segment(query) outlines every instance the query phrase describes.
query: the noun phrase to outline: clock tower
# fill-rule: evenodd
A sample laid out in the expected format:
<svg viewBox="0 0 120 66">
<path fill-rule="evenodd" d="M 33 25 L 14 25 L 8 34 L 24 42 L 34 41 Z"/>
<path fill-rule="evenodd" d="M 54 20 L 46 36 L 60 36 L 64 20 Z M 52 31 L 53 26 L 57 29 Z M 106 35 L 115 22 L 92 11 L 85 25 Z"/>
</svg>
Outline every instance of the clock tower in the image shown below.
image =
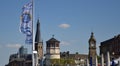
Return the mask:
<svg viewBox="0 0 120 66">
<path fill-rule="evenodd" d="M 92 62 L 92 65 L 95 66 L 96 62 L 96 55 L 97 57 L 96 48 L 96 39 L 94 37 L 94 33 L 92 31 L 91 34 L 89 41 L 88 40 L 89 46 L 89 56 L 88 57 L 90 61 L 88 62 Z"/>
</svg>

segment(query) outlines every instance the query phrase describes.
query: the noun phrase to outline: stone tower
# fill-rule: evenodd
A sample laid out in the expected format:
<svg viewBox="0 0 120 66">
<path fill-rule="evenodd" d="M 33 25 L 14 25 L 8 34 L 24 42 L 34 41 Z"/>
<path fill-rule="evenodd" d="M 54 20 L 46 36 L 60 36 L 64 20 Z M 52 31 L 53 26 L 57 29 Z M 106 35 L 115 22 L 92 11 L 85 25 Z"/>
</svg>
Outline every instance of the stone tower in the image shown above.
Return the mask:
<svg viewBox="0 0 120 66">
<path fill-rule="evenodd" d="M 92 65 L 95 66 L 96 62 L 96 55 L 97 57 L 96 48 L 96 39 L 94 37 L 94 33 L 92 31 L 90 38 L 88 42 L 89 44 L 89 56 L 88 56 L 91 63 L 92 60 Z"/>
<path fill-rule="evenodd" d="M 60 59 L 60 46 L 59 48 L 60 44 L 59 46 L 60 41 L 56 40 L 54 37 L 54 35 L 52 38 L 47 41 L 46 42 L 46 65 L 49 66 L 50 66 L 51 62 L 49 61 L 52 59 Z"/>
<path fill-rule="evenodd" d="M 37 51 L 38 55 L 38 59 L 39 61 L 42 60 L 43 56 L 43 43 L 41 39 L 40 28 L 40 23 L 38 18 L 37 23 L 36 31 L 35 40 L 35 50 Z"/>
</svg>

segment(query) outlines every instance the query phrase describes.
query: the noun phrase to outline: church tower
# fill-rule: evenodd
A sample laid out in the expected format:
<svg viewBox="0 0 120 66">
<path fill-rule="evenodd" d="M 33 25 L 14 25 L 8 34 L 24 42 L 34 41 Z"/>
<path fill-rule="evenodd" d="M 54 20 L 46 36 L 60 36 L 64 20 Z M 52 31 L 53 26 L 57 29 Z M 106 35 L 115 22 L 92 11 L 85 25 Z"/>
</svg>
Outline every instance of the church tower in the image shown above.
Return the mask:
<svg viewBox="0 0 120 66">
<path fill-rule="evenodd" d="M 89 44 L 89 56 L 88 56 L 91 63 L 92 61 L 92 65 L 95 66 L 96 62 L 96 55 L 97 57 L 96 48 L 96 39 L 94 37 L 94 33 L 92 31 L 90 38 L 88 42 Z"/>
<path fill-rule="evenodd" d="M 36 31 L 35 40 L 35 51 L 36 49 L 38 56 L 37 54 L 38 58 L 39 61 L 42 60 L 43 56 L 43 43 L 41 39 L 40 28 L 40 23 L 38 18 L 37 23 Z"/>
</svg>

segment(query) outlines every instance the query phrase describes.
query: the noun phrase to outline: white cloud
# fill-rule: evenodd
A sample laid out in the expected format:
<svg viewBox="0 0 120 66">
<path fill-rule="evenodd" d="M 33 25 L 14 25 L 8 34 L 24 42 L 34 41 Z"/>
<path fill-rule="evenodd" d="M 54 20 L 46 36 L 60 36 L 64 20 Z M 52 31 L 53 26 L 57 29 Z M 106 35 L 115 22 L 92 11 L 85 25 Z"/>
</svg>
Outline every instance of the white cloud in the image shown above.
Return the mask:
<svg viewBox="0 0 120 66">
<path fill-rule="evenodd" d="M 70 45 L 70 43 L 66 41 L 61 41 L 61 43 L 59 44 L 64 45 Z"/>
<path fill-rule="evenodd" d="M 70 27 L 70 25 L 68 24 L 60 24 L 59 26 L 60 28 L 64 28 L 65 29 Z"/>
<path fill-rule="evenodd" d="M 11 48 L 20 48 L 21 46 L 21 44 L 7 44 L 6 47 Z"/>
</svg>

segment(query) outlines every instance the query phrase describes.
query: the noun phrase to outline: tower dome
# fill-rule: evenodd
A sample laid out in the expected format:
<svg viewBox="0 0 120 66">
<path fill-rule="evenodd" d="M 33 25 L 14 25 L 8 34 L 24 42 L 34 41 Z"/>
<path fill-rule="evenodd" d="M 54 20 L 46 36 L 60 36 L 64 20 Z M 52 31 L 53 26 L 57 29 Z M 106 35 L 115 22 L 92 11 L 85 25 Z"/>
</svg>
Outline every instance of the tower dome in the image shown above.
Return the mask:
<svg viewBox="0 0 120 66">
<path fill-rule="evenodd" d="M 96 42 L 96 40 L 94 36 L 94 34 L 95 33 L 91 32 L 91 37 L 90 35 L 89 44 L 91 41 Z"/>
</svg>

